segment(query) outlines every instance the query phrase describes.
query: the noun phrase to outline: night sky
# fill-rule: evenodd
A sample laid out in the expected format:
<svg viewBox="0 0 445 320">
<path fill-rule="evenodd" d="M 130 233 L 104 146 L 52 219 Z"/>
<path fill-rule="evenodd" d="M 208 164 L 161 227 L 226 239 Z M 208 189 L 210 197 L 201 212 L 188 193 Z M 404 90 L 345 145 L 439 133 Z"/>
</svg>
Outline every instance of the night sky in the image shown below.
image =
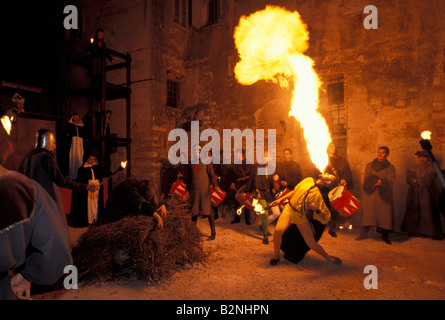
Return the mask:
<svg viewBox="0 0 445 320">
<path fill-rule="evenodd" d="M 31 1 L 15 0 L 17 1 L 2 1 L 0 5 L 1 36 L 2 46 L 1 73 L 1 80 L 42 88 L 48 100 L 55 100 L 60 94 L 60 62 L 63 57 L 63 10 L 59 0 Z"/>
</svg>

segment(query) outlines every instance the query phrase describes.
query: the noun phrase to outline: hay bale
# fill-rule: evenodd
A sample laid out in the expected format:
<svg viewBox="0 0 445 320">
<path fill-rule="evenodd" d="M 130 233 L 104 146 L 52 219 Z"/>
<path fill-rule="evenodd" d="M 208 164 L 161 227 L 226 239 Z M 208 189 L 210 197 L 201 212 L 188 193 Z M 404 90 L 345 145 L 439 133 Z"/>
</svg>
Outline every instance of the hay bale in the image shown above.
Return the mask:
<svg viewBox="0 0 445 320">
<path fill-rule="evenodd" d="M 203 261 L 205 256 L 202 246 L 202 236 L 195 224 L 191 222 L 190 215 L 187 204 L 173 198 L 168 201 L 167 205 L 171 210 L 168 216 L 164 220 L 164 229 L 157 228 L 155 219 L 145 216 L 136 216 L 126 217 L 113 223 L 92 227 L 80 237 L 72 252 L 74 263 L 78 270 L 79 280 L 88 282 L 114 280 L 134 274 L 137 278 L 149 283 L 153 280 L 158 281 L 171 276 L 177 269 L 193 263 Z"/>
</svg>

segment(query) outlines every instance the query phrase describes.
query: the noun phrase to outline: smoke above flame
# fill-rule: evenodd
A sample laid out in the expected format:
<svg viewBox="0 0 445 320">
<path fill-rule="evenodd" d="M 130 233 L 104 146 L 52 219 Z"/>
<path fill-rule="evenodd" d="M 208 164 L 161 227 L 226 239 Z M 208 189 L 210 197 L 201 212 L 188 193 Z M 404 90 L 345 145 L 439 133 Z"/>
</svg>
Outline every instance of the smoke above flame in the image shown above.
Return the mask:
<svg viewBox="0 0 445 320">
<path fill-rule="evenodd" d="M 312 161 L 321 172 L 328 164 L 327 148 L 331 140 L 329 130 L 324 119 L 318 112 L 318 94 L 321 83 L 318 76 L 313 68 L 314 61 L 303 54 L 308 48 L 309 34 L 305 25 L 297 11 L 291 12 L 283 8 L 275 6 L 267 6 L 264 10 L 256 12 L 247 17 L 242 15 L 234 33 L 235 44 L 241 59 L 234 68 L 236 80 L 242 85 L 251 85 L 261 80 L 277 82 L 282 88 L 293 87 L 293 96 L 289 115 L 295 117 L 302 126 L 309 153 Z"/>
</svg>

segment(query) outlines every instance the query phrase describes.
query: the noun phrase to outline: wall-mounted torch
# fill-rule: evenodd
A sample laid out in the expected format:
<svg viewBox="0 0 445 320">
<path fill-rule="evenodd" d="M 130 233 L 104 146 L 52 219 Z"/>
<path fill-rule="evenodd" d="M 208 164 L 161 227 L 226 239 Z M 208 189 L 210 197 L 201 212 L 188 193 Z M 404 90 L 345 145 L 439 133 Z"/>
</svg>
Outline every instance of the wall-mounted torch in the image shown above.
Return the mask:
<svg viewBox="0 0 445 320">
<path fill-rule="evenodd" d="M 112 177 L 112 176 L 121 171 L 123 171 L 126 166 L 127 162 L 128 161 L 122 161 L 120 166 L 114 171 L 116 172 L 113 172 L 110 176 L 103 180 L 100 184 L 101 185 L 106 181 Z"/>
<path fill-rule="evenodd" d="M 432 152 L 433 147 L 430 140 L 431 140 L 431 131 L 424 131 L 421 133 L 421 137 L 420 144 L 423 150 L 428 152 L 430 156 L 431 160 L 432 163 L 436 170 L 442 184 L 445 189 L 445 179 L 435 158 Z"/>
<path fill-rule="evenodd" d="M 10 135 L 11 129 L 11 121 L 9 117 L 5 115 L 1 118 L 1 122 L 3 126 L 3 127 L 7 133 L 9 135 Z"/>
</svg>

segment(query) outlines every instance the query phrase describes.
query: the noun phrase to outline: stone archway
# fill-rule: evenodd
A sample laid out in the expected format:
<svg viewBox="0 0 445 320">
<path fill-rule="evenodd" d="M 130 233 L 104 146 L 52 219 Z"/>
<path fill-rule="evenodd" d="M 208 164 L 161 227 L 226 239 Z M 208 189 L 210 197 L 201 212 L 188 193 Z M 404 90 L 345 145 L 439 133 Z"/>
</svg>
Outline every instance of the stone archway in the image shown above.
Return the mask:
<svg viewBox="0 0 445 320">
<path fill-rule="evenodd" d="M 211 128 L 219 130 L 220 126 L 220 115 L 219 108 L 216 104 L 204 103 L 199 103 L 183 110 L 182 114 L 178 117 L 177 122 L 177 127 L 189 131 L 190 129 L 190 121 L 199 121 L 200 130 Z"/>
</svg>

